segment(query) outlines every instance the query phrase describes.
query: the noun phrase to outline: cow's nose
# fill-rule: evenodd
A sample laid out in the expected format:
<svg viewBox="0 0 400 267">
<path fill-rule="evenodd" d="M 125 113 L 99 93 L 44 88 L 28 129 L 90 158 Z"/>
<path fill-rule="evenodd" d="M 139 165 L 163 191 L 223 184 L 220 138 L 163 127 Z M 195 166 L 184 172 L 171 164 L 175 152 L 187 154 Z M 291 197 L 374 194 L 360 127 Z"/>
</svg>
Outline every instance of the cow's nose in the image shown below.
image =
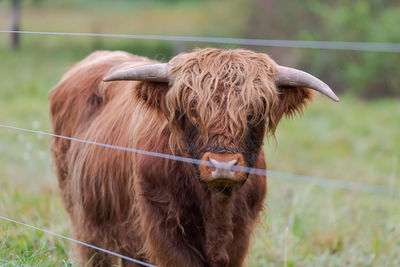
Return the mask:
<svg viewBox="0 0 400 267">
<path fill-rule="evenodd" d="M 200 171 L 200 180 L 207 183 L 217 187 L 225 186 L 226 187 L 232 186 L 246 182 L 246 174 L 243 170 L 243 168 L 234 168 L 237 167 L 245 167 L 245 163 L 244 158 L 242 154 L 221 154 L 206 152 L 201 159 L 201 160 L 210 162 L 208 165 L 200 165 L 199 169 Z"/>
</svg>

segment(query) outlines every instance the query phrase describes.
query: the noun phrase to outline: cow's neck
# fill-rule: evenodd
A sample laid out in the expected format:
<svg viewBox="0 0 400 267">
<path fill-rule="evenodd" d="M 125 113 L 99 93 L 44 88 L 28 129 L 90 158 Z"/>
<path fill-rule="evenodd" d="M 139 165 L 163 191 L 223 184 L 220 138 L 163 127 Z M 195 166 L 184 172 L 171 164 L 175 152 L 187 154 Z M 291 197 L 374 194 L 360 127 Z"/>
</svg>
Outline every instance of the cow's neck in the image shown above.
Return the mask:
<svg viewBox="0 0 400 267">
<path fill-rule="evenodd" d="M 232 219 L 233 215 L 234 199 L 235 195 L 230 188 L 223 191 L 213 188 L 209 188 L 207 191 L 209 197 L 208 201 L 206 201 L 203 214 L 203 218 L 205 238 L 204 251 L 208 260 L 211 264 L 211 266 L 226 266 L 229 261 L 228 255 L 225 247 L 233 240 L 233 223 Z"/>
</svg>

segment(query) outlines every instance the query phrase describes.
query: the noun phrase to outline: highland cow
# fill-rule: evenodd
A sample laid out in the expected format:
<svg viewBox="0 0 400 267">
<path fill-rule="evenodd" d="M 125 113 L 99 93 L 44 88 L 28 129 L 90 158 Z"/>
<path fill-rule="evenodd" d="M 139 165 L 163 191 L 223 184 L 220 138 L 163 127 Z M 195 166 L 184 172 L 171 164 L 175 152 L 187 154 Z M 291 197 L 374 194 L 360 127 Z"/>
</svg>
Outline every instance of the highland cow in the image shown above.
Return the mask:
<svg viewBox="0 0 400 267">
<path fill-rule="evenodd" d="M 222 50 L 209 48 L 178 55 L 167 63 L 159 63 L 146 58 L 119 51 L 114 52 L 102 51 L 95 52 L 71 68 L 49 95 L 53 129 L 56 134 L 120 146 L 208 161 L 209 165 L 199 165 L 55 138 L 51 145 L 64 205 L 70 216 L 74 235 L 76 239 L 160 266 L 242 266 L 249 248 L 249 242 L 254 225 L 261 210 L 267 189 L 265 176 L 252 174 L 233 167 L 266 169 L 263 148 L 264 136 L 273 135 L 281 116 L 300 113 L 312 96 L 312 89 L 321 92 L 337 102 L 339 100 L 326 84 L 307 73 L 278 65 L 266 55 L 245 50 Z M 110 266 L 118 262 L 113 256 L 85 247 L 76 249 L 81 266 L 90 260 L 90 266 Z M 131 262 L 122 261 L 122 266 L 130 266 Z"/>
</svg>

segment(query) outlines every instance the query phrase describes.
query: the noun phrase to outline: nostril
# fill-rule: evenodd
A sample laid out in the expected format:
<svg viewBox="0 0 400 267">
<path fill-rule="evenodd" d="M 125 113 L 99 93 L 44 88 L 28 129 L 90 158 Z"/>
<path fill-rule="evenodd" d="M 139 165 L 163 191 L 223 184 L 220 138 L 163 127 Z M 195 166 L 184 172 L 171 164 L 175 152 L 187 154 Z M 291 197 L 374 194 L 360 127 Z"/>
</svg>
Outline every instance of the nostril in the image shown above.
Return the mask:
<svg viewBox="0 0 400 267">
<path fill-rule="evenodd" d="M 231 169 L 232 171 L 232 167 L 236 166 L 238 164 L 238 160 L 235 160 L 231 161 L 230 171 Z"/>
<path fill-rule="evenodd" d="M 236 172 L 237 170 L 237 168 L 239 164 L 239 159 L 236 159 L 234 163 L 232 165 L 230 169 L 231 171 Z"/>
</svg>

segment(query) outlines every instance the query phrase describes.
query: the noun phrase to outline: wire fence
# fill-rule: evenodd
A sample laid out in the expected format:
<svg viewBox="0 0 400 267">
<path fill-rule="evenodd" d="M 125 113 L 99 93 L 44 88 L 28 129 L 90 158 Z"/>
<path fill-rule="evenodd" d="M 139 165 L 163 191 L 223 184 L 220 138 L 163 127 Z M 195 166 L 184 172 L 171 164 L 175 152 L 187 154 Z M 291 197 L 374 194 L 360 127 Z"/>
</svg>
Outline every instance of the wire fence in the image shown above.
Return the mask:
<svg viewBox="0 0 400 267">
<path fill-rule="evenodd" d="M 288 40 L 271 40 L 259 39 L 237 38 L 206 37 L 184 36 L 145 35 L 121 34 L 82 33 L 64 32 L 23 31 L 0 30 L 0 33 L 8 33 L 31 34 L 48 35 L 71 36 L 107 37 L 149 40 L 172 41 L 185 42 L 206 43 L 240 45 L 253 46 L 276 47 L 299 48 L 312 48 L 317 49 L 340 50 L 363 51 L 400 53 L 400 43 L 360 42 L 349 42 L 327 41 L 310 41 Z"/>
<path fill-rule="evenodd" d="M 365 51 L 378 52 L 385 52 L 400 53 L 400 43 L 347 42 L 311 41 L 285 40 L 269 40 L 237 38 L 200 37 L 186 36 L 139 35 L 123 34 L 78 33 L 31 31 L 20 31 L 0 30 L 0 33 L 34 34 L 43 35 L 70 36 L 81 36 L 104 37 L 123 38 L 153 40 L 183 42 L 212 43 L 238 45 L 276 47 L 307 48 L 338 50 Z M 234 170 L 296 182 L 310 183 L 330 188 L 336 188 L 367 193 L 371 193 L 394 197 L 400 196 L 400 188 L 388 187 L 388 186 L 325 178 L 258 169 L 254 168 L 245 168 L 235 166 Z M 195 159 L 166 154 L 107 144 L 76 138 L 58 135 L 50 133 L 17 127 L 5 124 L 0 124 L 0 127 L 24 132 L 28 133 L 32 133 L 65 139 L 75 142 L 80 142 L 92 145 L 100 146 L 111 149 L 116 149 L 139 154 L 173 160 L 200 165 L 210 165 L 209 161 L 204 161 Z M 98 250 L 144 266 L 154 267 L 154 265 L 138 260 L 77 240 L 34 226 L 5 217 L 0 216 L 0 219 L 13 223 L 31 228 L 72 242 Z"/>
<path fill-rule="evenodd" d="M 48 230 L 44 229 L 24 223 L 6 217 L 0 216 L 0 219 L 20 225 L 34 229 L 66 240 L 85 246 L 108 254 L 119 257 L 126 260 L 149 267 L 155 267 L 157 266 L 148 263 L 125 256 L 115 252 L 98 247 L 78 240 L 61 235 Z"/>
<path fill-rule="evenodd" d="M 400 189 L 396 188 L 391 188 L 381 185 L 375 185 L 355 182 L 347 181 L 300 175 L 288 173 L 264 170 L 252 168 L 247 168 L 247 173 L 254 173 L 260 175 L 271 176 L 277 178 L 295 182 L 300 182 L 309 183 L 331 188 L 337 188 L 368 193 L 372 193 L 390 196 L 400 196 Z M 202 161 L 195 159 L 182 157 L 160 153 L 124 147 L 107 144 L 86 140 L 59 135 L 46 132 L 28 129 L 2 124 L 0 124 L 0 127 L 24 132 L 28 133 L 32 133 L 54 137 L 87 144 L 99 146 L 112 149 L 116 149 L 145 155 L 184 162 L 186 163 L 210 165 L 208 161 Z M 26 223 L 20 222 L 0 215 L 0 219 L 37 230 L 72 242 L 84 246 L 133 262 L 143 266 L 154 267 L 156 266 L 124 255 L 84 242 L 68 237 Z"/>
<path fill-rule="evenodd" d="M 395 188 L 382 185 L 370 184 L 341 180 L 309 176 L 288 173 L 247 167 L 233 166 L 230 170 L 245 172 L 251 174 L 273 177 L 290 181 L 308 183 L 314 184 L 326 187 L 344 189 L 352 191 L 358 191 L 366 193 L 372 193 L 390 196 L 400 196 L 400 188 Z M 214 166 L 208 161 L 200 160 L 192 158 L 184 157 L 161 153 L 137 149 L 102 143 L 76 138 L 53 134 L 47 132 L 39 131 L 17 127 L 4 124 L 0 124 L 0 127 L 31 133 L 40 134 L 72 141 L 95 145 L 107 148 L 120 150 L 155 157 L 189 163 L 199 165 Z"/>
</svg>

